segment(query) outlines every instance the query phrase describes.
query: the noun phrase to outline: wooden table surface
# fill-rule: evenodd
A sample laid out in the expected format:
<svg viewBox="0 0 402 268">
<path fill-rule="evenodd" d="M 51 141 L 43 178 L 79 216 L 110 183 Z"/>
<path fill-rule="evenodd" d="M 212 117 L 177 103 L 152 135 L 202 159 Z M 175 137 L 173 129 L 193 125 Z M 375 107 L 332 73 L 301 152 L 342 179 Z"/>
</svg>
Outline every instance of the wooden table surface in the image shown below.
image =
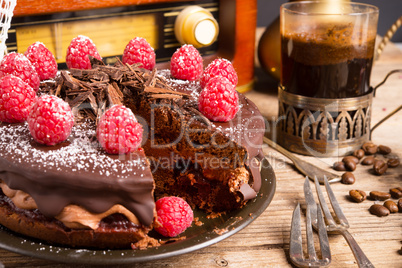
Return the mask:
<svg viewBox="0 0 402 268">
<path fill-rule="evenodd" d="M 299 202 L 304 206 L 303 186 L 304 178 L 293 166 L 287 158 L 270 148 L 266 147 L 265 152 L 275 171 L 277 181 L 276 192 L 272 202 L 266 210 L 246 228 L 234 235 L 220 242 L 194 252 L 175 257 L 138 264 L 132 264 L 127 267 L 281 267 L 291 267 L 288 254 L 289 246 L 290 223 L 294 207 Z M 355 172 L 356 180 L 355 185 L 346 185 L 339 183 L 331 185 L 351 226 L 349 230 L 368 257 L 376 267 L 402 267 L 402 213 L 392 214 L 386 217 L 378 217 L 370 214 L 368 209 L 375 201 L 367 200 L 359 204 L 348 201 L 347 196 L 350 189 L 359 189 L 368 192 L 375 190 L 388 192 L 390 188 L 402 186 L 402 165 L 394 169 L 389 169 L 385 175 L 379 177 L 371 174 L 368 167 L 359 165 Z M 389 78 L 386 84 L 379 89 L 373 103 L 372 126 L 393 110 L 402 104 L 402 74 L 395 74 Z M 261 70 L 257 69 L 257 78 L 255 89 L 247 94 L 260 108 L 264 116 L 274 121 L 277 114 L 277 106 L 276 83 L 264 74 Z M 372 139 L 374 143 L 386 145 L 392 148 L 394 153 L 402 157 L 402 110 L 387 121 L 374 131 Z M 372 85 L 377 85 L 386 75 L 390 71 L 396 69 L 402 69 L 402 52 L 390 43 L 385 48 L 384 52 L 374 66 L 372 76 Z M 329 239 L 332 256 L 331 267 L 357 267 L 352 253 L 347 243 L 341 235 L 330 235 Z M 69 265 L 20 255 L 15 253 L 0 249 L 0 261 L 7 267 L 69 267 Z M 339 158 L 317 158 L 300 156 L 304 159 L 312 162 L 328 170 L 333 170 L 329 167 Z"/>
</svg>

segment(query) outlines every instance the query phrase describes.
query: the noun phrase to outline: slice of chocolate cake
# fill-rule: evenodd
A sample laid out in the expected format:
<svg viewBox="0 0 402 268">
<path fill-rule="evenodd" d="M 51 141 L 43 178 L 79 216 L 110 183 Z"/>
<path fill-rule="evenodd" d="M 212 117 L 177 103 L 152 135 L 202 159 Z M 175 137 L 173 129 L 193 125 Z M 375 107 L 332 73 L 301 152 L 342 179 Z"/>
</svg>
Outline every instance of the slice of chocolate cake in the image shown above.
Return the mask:
<svg viewBox="0 0 402 268">
<path fill-rule="evenodd" d="M 241 207 L 246 201 L 255 197 L 260 187 L 259 161 L 262 156 L 261 147 L 264 130 L 264 121 L 254 104 L 242 95 L 238 95 L 241 108 L 233 120 L 226 122 L 211 122 L 198 111 L 198 97 L 201 90 L 199 83 L 172 79 L 166 70 L 159 74 L 165 78 L 168 86 L 162 90 L 154 87 L 152 83 L 144 86 L 143 90 L 128 87 L 124 92 L 128 91 L 125 105 L 131 108 L 136 115 L 144 118 L 149 127 L 148 138 L 143 147 L 150 160 L 156 183 L 156 195 L 168 194 L 182 196 L 193 205 L 211 212 L 221 212 Z"/>
</svg>

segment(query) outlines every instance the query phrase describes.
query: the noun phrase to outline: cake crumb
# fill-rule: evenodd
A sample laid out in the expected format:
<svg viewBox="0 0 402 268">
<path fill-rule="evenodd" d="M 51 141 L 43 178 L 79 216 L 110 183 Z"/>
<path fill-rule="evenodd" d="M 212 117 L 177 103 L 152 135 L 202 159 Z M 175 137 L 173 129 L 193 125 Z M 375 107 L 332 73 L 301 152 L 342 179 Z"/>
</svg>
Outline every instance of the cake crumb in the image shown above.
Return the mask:
<svg viewBox="0 0 402 268">
<path fill-rule="evenodd" d="M 207 219 L 212 219 L 220 217 L 225 213 L 223 212 L 216 212 L 218 213 L 211 212 L 211 213 L 207 215 Z"/>
<path fill-rule="evenodd" d="M 217 234 L 220 235 L 224 234 L 224 233 L 228 232 L 228 229 L 227 228 L 223 228 L 223 229 L 215 227 L 213 231 Z"/>
<path fill-rule="evenodd" d="M 162 241 L 160 242 L 162 245 L 171 243 L 179 241 L 185 240 L 188 238 L 185 236 L 180 236 L 182 237 L 177 237 L 171 238 L 165 241 Z"/>
<path fill-rule="evenodd" d="M 161 244 L 157 239 L 147 236 L 145 238 L 135 243 L 133 243 L 131 244 L 131 248 L 134 250 L 145 250 L 149 248 L 152 248 L 161 246 L 162 242 Z"/>
<path fill-rule="evenodd" d="M 194 220 L 194 224 L 197 226 L 201 226 L 205 224 L 203 222 L 199 220 L 199 217 L 195 217 Z"/>
</svg>

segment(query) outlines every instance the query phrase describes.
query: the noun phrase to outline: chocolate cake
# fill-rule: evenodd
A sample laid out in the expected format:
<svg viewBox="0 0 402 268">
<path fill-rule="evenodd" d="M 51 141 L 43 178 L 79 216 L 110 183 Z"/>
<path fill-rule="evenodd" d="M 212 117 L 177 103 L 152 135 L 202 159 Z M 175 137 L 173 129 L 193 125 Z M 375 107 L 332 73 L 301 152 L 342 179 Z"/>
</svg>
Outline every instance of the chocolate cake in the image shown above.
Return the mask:
<svg viewBox="0 0 402 268">
<path fill-rule="evenodd" d="M 52 94 L 60 97 L 69 103 L 73 110 L 76 122 L 68 141 L 52 147 L 37 144 L 30 135 L 26 124 L 0 124 L 0 223 L 15 232 L 44 240 L 50 243 L 62 244 L 74 247 L 126 248 L 138 241 L 145 239 L 155 223 L 155 199 L 165 195 L 182 196 L 192 207 L 210 212 L 224 212 L 240 208 L 257 195 L 261 185 L 259 162 L 263 157 L 261 147 L 265 127 L 263 118 L 255 105 L 243 95 L 239 93 L 239 110 L 234 119 L 228 122 L 211 122 L 198 111 L 197 102 L 201 88 L 198 80 L 192 82 L 172 79 L 168 70 L 156 71 L 147 71 L 135 65 L 125 65 L 119 62 L 114 66 L 107 66 L 96 60 L 90 70 L 73 69 L 61 72 L 54 80 L 42 82 L 39 94 Z M 96 140 L 95 129 L 99 115 L 115 104 L 122 104 L 130 108 L 144 128 L 142 147 L 135 152 L 125 155 L 110 155 L 105 153 Z"/>
</svg>

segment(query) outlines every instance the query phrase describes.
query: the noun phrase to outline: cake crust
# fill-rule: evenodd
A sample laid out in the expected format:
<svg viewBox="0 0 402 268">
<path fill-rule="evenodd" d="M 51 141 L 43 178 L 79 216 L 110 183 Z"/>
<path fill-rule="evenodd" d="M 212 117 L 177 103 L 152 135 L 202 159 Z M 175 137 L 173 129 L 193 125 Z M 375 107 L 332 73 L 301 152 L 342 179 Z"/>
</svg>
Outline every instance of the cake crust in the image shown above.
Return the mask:
<svg viewBox="0 0 402 268">
<path fill-rule="evenodd" d="M 68 245 L 72 247 L 97 248 L 108 248 L 112 249 L 125 248 L 130 248 L 132 244 L 145 238 L 147 233 L 152 228 L 132 224 L 120 215 L 113 215 L 107 218 L 102 221 L 99 228 L 95 229 L 71 229 L 64 226 L 61 222 L 54 219 L 46 217 L 37 210 L 32 211 L 19 209 L 15 206 L 9 198 L 5 196 L 0 189 L 0 224 L 17 233 L 44 241 L 51 244 L 60 245 Z"/>
</svg>

